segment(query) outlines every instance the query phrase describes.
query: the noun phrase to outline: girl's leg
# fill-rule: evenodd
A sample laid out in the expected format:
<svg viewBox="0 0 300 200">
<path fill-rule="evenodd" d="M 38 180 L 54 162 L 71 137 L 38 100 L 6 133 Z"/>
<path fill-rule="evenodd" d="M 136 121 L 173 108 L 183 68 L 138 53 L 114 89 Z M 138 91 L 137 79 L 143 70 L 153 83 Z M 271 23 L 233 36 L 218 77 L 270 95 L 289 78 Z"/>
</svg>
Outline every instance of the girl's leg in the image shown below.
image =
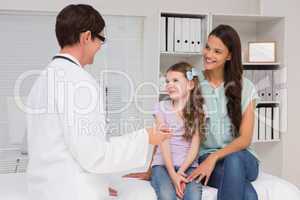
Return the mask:
<svg viewBox="0 0 300 200">
<path fill-rule="evenodd" d="M 186 190 L 185 188 L 184 196 L 183 200 L 201 200 L 202 198 L 202 184 L 200 183 L 196 183 L 196 181 L 192 181 L 186 185 Z M 189 175 L 195 168 L 191 167 L 185 172 Z"/>
<path fill-rule="evenodd" d="M 151 184 L 154 189 L 156 193 L 157 197 L 158 200 L 176 200 L 176 192 L 168 173 L 166 168 L 164 167 L 166 166 L 155 165 L 157 166 L 153 166 L 152 169 Z"/>
<path fill-rule="evenodd" d="M 218 188 L 218 200 L 257 200 L 257 194 L 251 183 L 251 182 L 257 178 L 258 174 L 258 162 L 254 156 L 246 150 L 244 150 L 239 152 L 233 153 L 227 156 L 222 160 L 217 163 L 209 181 L 208 185 L 213 187 Z M 200 161 L 204 159 L 204 157 L 199 160 Z"/>
</svg>

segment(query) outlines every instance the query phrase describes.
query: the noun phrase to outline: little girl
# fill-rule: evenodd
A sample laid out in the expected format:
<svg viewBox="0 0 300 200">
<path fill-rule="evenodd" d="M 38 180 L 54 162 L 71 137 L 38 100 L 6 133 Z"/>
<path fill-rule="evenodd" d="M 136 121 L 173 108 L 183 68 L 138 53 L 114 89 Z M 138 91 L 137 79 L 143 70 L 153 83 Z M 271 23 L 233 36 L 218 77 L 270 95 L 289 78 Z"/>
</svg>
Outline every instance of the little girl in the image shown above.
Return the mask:
<svg viewBox="0 0 300 200">
<path fill-rule="evenodd" d="M 194 181 L 188 182 L 186 178 L 197 166 L 197 159 L 199 150 L 200 142 L 204 137 L 203 131 L 204 119 L 203 105 L 204 101 L 201 95 L 196 71 L 189 63 L 181 62 L 172 66 L 167 70 L 166 77 L 166 90 L 171 100 L 166 101 L 162 101 L 155 106 L 155 118 L 157 126 L 165 126 L 171 129 L 173 134 L 171 139 L 165 141 L 157 149 L 153 157 L 152 165 L 151 184 L 154 189 L 159 200 L 176 200 L 176 195 L 180 198 L 186 200 L 201 200 L 202 192 L 202 184 Z"/>
</svg>

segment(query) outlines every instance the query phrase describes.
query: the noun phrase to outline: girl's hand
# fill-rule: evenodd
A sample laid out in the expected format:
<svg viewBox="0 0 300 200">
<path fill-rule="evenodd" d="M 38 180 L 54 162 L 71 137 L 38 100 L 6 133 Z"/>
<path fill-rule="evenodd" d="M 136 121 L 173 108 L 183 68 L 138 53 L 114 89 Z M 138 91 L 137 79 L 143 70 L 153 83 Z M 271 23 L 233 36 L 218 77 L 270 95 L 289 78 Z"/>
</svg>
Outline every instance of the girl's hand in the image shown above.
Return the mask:
<svg viewBox="0 0 300 200">
<path fill-rule="evenodd" d="M 175 174 L 171 175 L 171 178 L 173 182 L 174 186 L 175 187 L 177 196 L 181 199 L 183 199 L 185 187 L 186 183 L 188 183 L 188 181 L 185 177 L 178 173 L 173 173 Z"/>
<path fill-rule="evenodd" d="M 128 174 L 122 177 L 127 178 L 134 178 L 142 180 L 149 181 L 151 177 L 151 170 L 146 171 L 148 172 L 133 173 Z"/>
<path fill-rule="evenodd" d="M 199 182 L 203 179 L 205 178 L 205 182 L 204 185 L 207 185 L 208 182 L 212 172 L 213 172 L 214 169 L 217 161 L 218 160 L 216 156 L 214 154 L 210 154 L 196 169 L 192 172 L 190 176 L 187 177 L 188 181 L 191 181 L 197 178 L 198 176 L 197 182 Z"/>
</svg>

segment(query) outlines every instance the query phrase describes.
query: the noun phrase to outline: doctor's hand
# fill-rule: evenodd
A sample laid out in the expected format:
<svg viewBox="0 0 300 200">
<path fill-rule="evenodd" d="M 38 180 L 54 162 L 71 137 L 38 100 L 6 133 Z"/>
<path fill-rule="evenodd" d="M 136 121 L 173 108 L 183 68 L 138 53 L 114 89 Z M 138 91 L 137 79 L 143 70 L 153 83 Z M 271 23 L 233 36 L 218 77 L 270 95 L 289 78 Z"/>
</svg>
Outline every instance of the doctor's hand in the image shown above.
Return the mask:
<svg viewBox="0 0 300 200">
<path fill-rule="evenodd" d="M 147 128 L 147 131 L 149 135 L 149 144 L 156 145 L 160 145 L 164 140 L 169 139 L 171 138 L 172 134 L 171 135 L 171 130 L 167 128 L 155 129 L 157 128 Z"/>
<path fill-rule="evenodd" d="M 108 188 L 109 196 L 117 197 L 118 195 L 118 191 L 110 187 Z"/>
<path fill-rule="evenodd" d="M 148 172 L 131 173 L 124 176 L 122 177 L 127 178 L 134 178 L 146 181 L 149 181 L 151 176 L 151 170 L 146 171 Z"/>
<path fill-rule="evenodd" d="M 188 177 L 188 180 L 191 181 L 195 179 L 196 179 L 196 182 L 200 182 L 203 178 L 205 180 L 204 185 L 206 186 L 213 171 L 215 167 L 216 163 L 218 160 L 218 159 L 214 154 L 210 154 Z"/>
</svg>

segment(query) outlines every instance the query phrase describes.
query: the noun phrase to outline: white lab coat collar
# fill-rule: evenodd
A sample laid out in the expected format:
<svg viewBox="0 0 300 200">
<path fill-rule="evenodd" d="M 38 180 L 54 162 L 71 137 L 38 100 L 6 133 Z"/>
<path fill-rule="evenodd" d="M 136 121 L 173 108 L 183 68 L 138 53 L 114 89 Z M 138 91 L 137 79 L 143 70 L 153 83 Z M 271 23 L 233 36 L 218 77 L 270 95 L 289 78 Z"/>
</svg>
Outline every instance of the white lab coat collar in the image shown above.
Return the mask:
<svg viewBox="0 0 300 200">
<path fill-rule="evenodd" d="M 70 59 L 80 66 L 82 69 L 82 66 L 78 60 L 78 59 L 75 58 L 75 57 L 70 54 L 64 53 L 59 53 L 55 55 L 57 56 L 61 56 L 66 57 Z"/>
</svg>

